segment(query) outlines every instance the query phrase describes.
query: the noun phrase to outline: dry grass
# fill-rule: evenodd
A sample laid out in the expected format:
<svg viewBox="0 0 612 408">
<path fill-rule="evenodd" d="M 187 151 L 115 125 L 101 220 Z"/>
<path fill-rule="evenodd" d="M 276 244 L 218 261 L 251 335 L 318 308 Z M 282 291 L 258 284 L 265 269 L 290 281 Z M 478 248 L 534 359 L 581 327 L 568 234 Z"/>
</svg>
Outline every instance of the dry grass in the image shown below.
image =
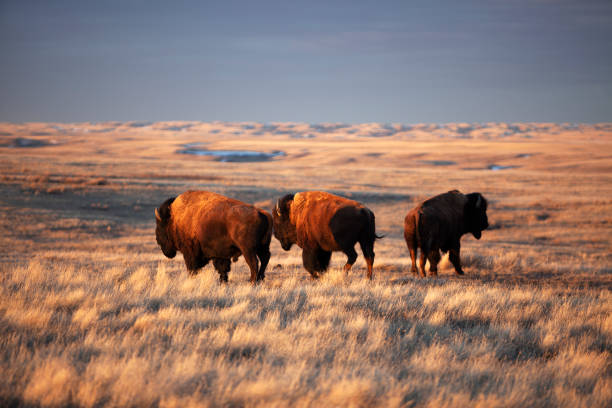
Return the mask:
<svg viewBox="0 0 612 408">
<path fill-rule="evenodd" d="M 296 267 L 273 271 L 265 284 L 253 287 L 241 279 L 223 287 L 212 270 L 207 269 L 196 278 L 187 277 L 181 265 L 135 259 L 114 268 L 103 263 L 86 266 L 42 257 L 26 265 L 2 271 L 1 316 L 3 382 L 0 392 L 3 401 L 54 406 L 73 404 L 80 406 L 251 406 L 255 405 L 350 406 L 472 405 L 493 406 L 609 406 L 612 402 L 612 296 L 607 289 L 568 293 L 561 290 L 455 281 L 407 279 L 397 283 L 380 276 L 371 284 L 360 275 L 345 277 L 339 269 L 332 270 L 321 282 L 308 281 Z M 244 265 L 237 274 L 247 275 Z"/>
<path fill-rule="evenodd" d="M 612 125 L 578 126 L 548 124 L 413 126 L 355 126 L 287 124 L 160 123 L 138 128 L 125 124 L 2 124 L 2 138 L 41 138 L 40 147 L 14 149 L 10 140 L 0 142 L 0 370 L 0 406 L 356 406 L 531 406 L 606 407 L 612 405 Z M 344 256 L 334 255 L 330 272 L 319 282 L 311 281 L 301 266 L 300 251 L 283 252 L 275 240 L 265 283 L 251 287 L 243 259 L 233 265 L 229 284 L 221 287 L 210 265 L 193 279 L 186 274 L 181 258 L 166 260 L 155 244 L 153 208 L 166 198 L 190 188 L 209 189 L 269 208 L 284 192 L 309 189 L 331 190 L 363 202 L 376 212 L 378 231 L 387 237 L 376 244 L 375 281 L 367 282 L 361 256 L 348 278 L 340 272 Z M 453 188 L 481 192 L 489 199 L 491 227 L 480 242 L 466 236 L 462 242 L 466 277 L 455 277 L 447 259 L 443 259 L 439 279 L 416 279 L 409 274 L 410 263 L 401 232 L 406 211 L 425 197 Z M 222 163 L 175 153 L 182 144 L 201 141 L 211 148 L 286 150 L 286 158 L 260 163 Z M 519 166 L 502 172 L 487 170 L 489 164 Z"/>
</svg>

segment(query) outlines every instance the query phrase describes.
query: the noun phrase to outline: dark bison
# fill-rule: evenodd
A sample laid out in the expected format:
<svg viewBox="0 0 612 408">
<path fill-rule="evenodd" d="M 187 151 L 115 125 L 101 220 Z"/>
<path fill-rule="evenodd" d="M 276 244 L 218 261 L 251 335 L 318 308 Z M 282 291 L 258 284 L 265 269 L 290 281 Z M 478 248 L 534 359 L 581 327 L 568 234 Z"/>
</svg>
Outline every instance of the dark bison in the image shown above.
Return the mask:
<svg viewBox="0 0 612 408">
<path fill-rule="evenodd" d="M 303 264 L 306 270 L 315 278 L 328 269 L 332 251 L 343 251 L 348 257 L 347 262 L 344 267 L 345 272 L 349 271 L 358 256 L 354 248 L 358 241 L 367 263 L 367 275 L 371 280 L 374 257 L 374 242 L 378 237 L 375 233 L 375 217 L 372 211 L 357 202 L 325 192 L 314 191 L 286 195 L 278 200 L 273 212 L 274 234 L 284 250 L 289 250 L 293 244 L 297 244 L 303 250 L 302 254 Z"/>
<path fill-rule="evenodd" d="M 425 263 L 427 258 L 430 263 L 430 274 L 437 277 L 437 265 L 440 259 L 439 250 L 449 253 L 449 258 L 454 267 L 457 274 L 463 275 L 460 258 L 460 236 L 471 232 L 476 239 L 480 239 L 482 231 L 488 228 L 487 207 L 487 200 L 479 193 L 473 193 L 465 195 L 456 190 L 453 190 L 426 200 L 408 213 L 405 218 L 404 225 L 404 235 L 410 254 L 412 262 L 412 274 L 417 275 L 416 258 L 417 248 L 421 247 L 420 262 L 421 275 L 425 278 Z"/>
<path fill-rule="evenodd" d="M 270 257 L 269 247 L 272 234 L 272 218 L 270 214 L 249 204 L 214 193 L 205 191 L 188 191 L 176 197 L 166 200 L 155 212 L 157 224 L 156 229 L 156 239 L 165 256 L 172 259 L 178 250 L 182 253 L 187 269 L 191 274 L 195 274 L 211 260 L 222 282 L 227 282 L 230 269 L 230 259 L 235 261 L 243 254 L 251 272 L 251 282 L 262 280 Z"/>
</svg>

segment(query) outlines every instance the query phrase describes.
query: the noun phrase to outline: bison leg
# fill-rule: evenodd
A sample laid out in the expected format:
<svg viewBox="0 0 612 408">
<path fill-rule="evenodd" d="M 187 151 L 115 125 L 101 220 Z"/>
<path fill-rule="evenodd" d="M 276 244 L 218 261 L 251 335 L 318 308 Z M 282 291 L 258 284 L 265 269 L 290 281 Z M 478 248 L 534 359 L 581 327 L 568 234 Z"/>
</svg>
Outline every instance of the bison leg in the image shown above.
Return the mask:
<svg viewBox="0 0 612 408">
<path fill-rule="evenodd" d="M 248 266 L 251 272 L 251 276 L 250 279 L 251 283 L 255 283 L 258 279 L 258 259 L 254 251 L 250 250 L 246 251 L 243 251 L 243 255 Z"/>
<path fill-rule="evenodd" d="M 417 254 L 417 245 L 416 236 L 411 232 L 406 231 L 404 235 L 407 246 L 410 254 L 412 265 L 411 272 L 414 276 L 418 275 L 416 258 Z"/>
<path fill-rule="evenodd" d="M 457 246 L 449 251 L 449 259 L 453 265 L 455 269 L 456 274 L 460 275 L 464 275 L 464 271 L 462 269 L 460 257 L 460 247 L 458 244 Z"/>
<path fill-rule="evenodd" d="M 427 256 L 426 252 L 422 249 L 421 250 L 419 262 L 419 264 L 421 275 L 421 277 L 426 277 L 426 273 L 425 268 L 426 264 Z"/>
<path fill-rule="evenodd" d="M 354 248 L 355 247 L 349 247 L 342 250 L 348 256 L 347 261 L 345 265 L 344 266 L 344 272 L 348 274 L 349 270 L 353 267 L 352 266 L 355 262 L 357 257 L 357 253 Z"/>
<path fill-rule="evenodd" d="M 416 258 L 417 254 L 417 248 L 410 247 L 409 249 L 411 260 L 411 272 L 414 276 L 418 275 Z"/>
<path fill-rule="evenodd" d="M 437 266 L 440 260 L 440 254 L 438 249 L 434 249 L 430 251 L 429 250 L 429 254 L 428 259 L 430 263 L 430 275 L 438 277 L 437 276 Z"/>
<path fill-rule="evenodd" d="M 231 263 L 229 259 L 228 259 L 217 258 L 213 259 L 213 264 L 215 269 L 219 274 L 219 278 L 221 283 L 227 283 L 228 281 L 228 271 L 229 273 L 231 267 Z"/>
<path fill-rule="evenodd" d="M 265 271 L 269 261 L 271 255 L 269 249 L 267 248 L 262 248 L 264 249 L 260 249 L 257 253 L 260 263 L 259 272 L 258 270 L 257 280 L 259 281 L 264 279 L 265 275 Z"/>
<path fill-rule="evenodd" d="M 320 273 L 325 272 L 328 268 L 331 257 L 331 252 L 322 249 L 317 247 L 312 248 L 307 246 L 302 250 L 302 256 L 304 268 L 309 272 L 314 279 L 318 278 Z"/>
<path fill-rule="evenodd" d="M 365 259 L 367 266 L 367 275 L 368 279 L 372 279 L 373 268 L 373 264 L 375 255 L 374 250 L 374 245 L 373 241 L 367 240 L 360 240 L 359 243 Z"/>
<path fill-rule="evenodd" d="M 185 262 L 186 267 L 190 275 L 194 276 L 197 275 L 199 269 L 205 266 L 210 260 L 201 256 L 185 251 L 187 252 L 182 254 Z"/>
<path fill-rule="evenodd" d="M 304 268 L 310 273 L 313 279 L 318 279 L 319 275 L 317 269 L 317 265 L 318 263 L 316 259 L 316 250 L 308 248 L 304 248 L 302 252 L 302 256 L 303 264 Z"/>
</svg>

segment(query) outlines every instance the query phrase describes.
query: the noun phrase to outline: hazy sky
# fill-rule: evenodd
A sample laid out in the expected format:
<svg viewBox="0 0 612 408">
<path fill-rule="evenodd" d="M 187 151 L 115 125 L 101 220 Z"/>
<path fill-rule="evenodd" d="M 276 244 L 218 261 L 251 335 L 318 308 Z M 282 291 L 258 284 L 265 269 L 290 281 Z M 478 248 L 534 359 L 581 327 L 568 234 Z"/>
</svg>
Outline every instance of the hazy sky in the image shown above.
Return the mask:
<svg viewBox="0 0 612 408">
<path fill-rule="evenodd" d="M 612 0 L 366 1 L 287 1 L 225 0 L 221 1 L 55 0 L 0 0 L 0 121 L 213 120 L 231 121 L 368 122 L 445 122 L 524 121 L 589 122 L 612 121 Z"/>
</svg>

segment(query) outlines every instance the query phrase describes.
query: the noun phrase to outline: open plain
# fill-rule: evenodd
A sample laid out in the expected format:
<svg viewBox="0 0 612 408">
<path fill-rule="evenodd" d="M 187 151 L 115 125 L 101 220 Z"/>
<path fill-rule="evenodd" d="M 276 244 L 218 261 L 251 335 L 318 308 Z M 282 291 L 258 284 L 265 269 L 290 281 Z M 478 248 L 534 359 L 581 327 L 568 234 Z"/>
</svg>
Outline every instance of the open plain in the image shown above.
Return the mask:
<svg viewBox="0 0 612 408">
<path fill-rule="evenodd" d="M 224 406 L 533 406 L 610 407 L 612 401 L 612 124 L 499 123 L 434 125 L 183 122 L 112 122 L 103 123 L 0 123 L 0 406 L 150 406 L 169 407 Z M 194 277 L 188 276 L 181 255 L 166 260 L 155 242 L 154 207 L 188 189 L 210 190 L 269 209 L 285 193 L 307 190 L 326 190 L 362 202 L 376 213 L 377 232 L 386 236 L 375 245 L 374 281 L 367 281 L 362 253 L 348 277 L 341 272 L 346 256 L 334 253 L 328 274 L 314 282 L 301 265 L 300 249 L 284 252 L 274 238 L 265 283 L 252 287 L 243 257 L 232 265 L 228 285 L 220 285 L 211 264 Z M 458 278 L 445 257 L 437 279 L 413 277 L 403 234 L 403 219 L 408 210 L 428 197 L 453 189 L 481 193 L 489 200 L 489 227 L 479 242 L 466 234 L 461 243 L 466 275 Z"/>
</svg>

